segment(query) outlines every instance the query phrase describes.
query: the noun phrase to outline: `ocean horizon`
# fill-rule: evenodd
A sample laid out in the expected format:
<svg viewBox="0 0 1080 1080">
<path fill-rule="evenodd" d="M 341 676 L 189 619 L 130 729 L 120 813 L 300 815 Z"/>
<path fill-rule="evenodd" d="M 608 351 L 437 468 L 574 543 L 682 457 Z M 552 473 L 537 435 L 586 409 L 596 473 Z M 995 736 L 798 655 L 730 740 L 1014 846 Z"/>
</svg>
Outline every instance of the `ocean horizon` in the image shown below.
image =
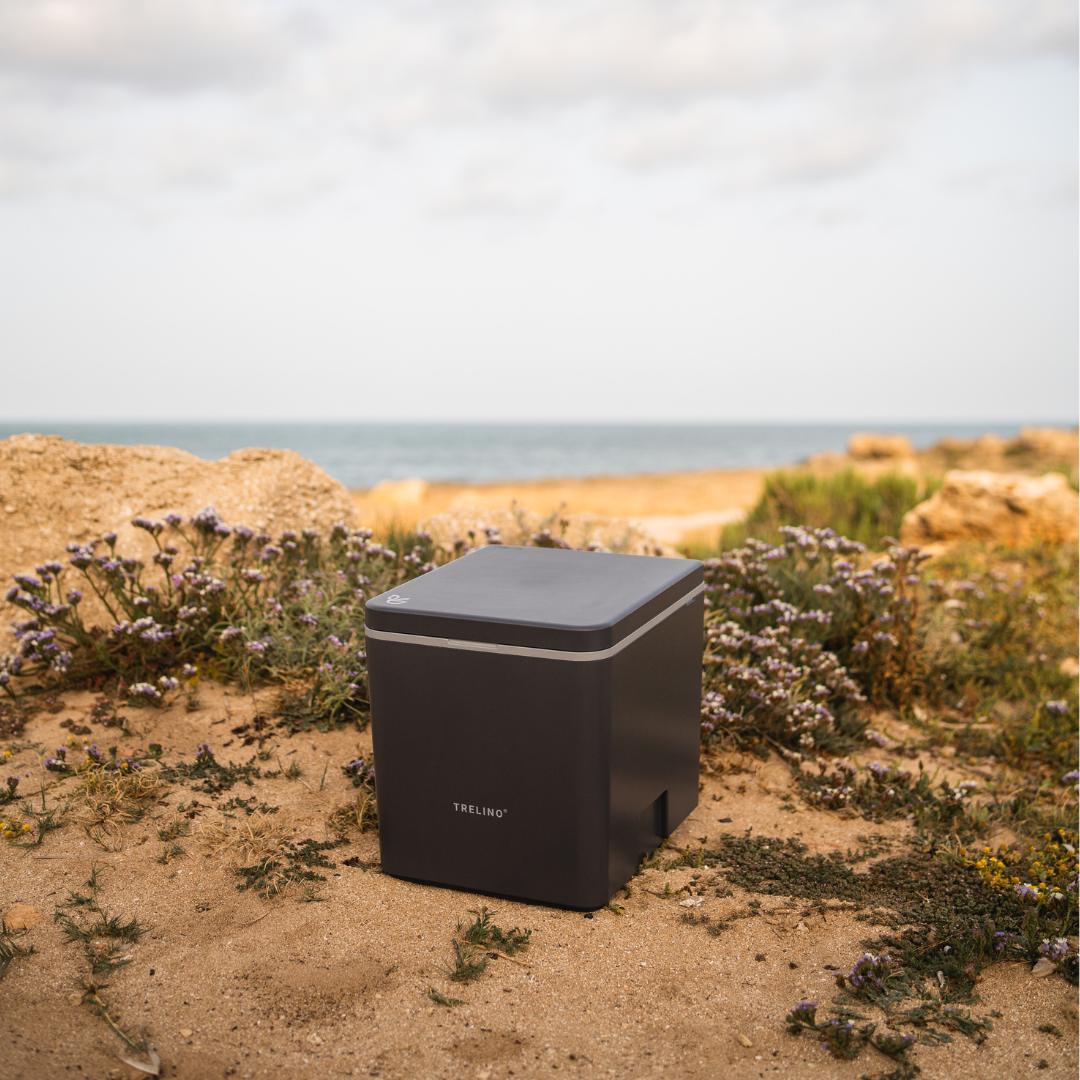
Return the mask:
<svg viewBox="0 0 1080 1080">
<path fill-rule="evenodd" d="M 1014 438 L 1024 422 L 844 423 L 611 423 L 285 422 L 75 422 L 47 421 L 0 422 L 0 438 L 25 433 L 56 435 L 81 442 L 173 446 L 212 461 L 244 447 L 288 448 L 311 460 L 351 489 L 368 489 L 383 480 L 422 479 L 428 481 L 474 482 L 772 467 L 794 464 L 818 452 L 844 450 L 851 435 L 862 430 L 908 435 L 916 448 L 925 448 L 945 437 L 969 439 L 988 433 Z"/>
</svg>

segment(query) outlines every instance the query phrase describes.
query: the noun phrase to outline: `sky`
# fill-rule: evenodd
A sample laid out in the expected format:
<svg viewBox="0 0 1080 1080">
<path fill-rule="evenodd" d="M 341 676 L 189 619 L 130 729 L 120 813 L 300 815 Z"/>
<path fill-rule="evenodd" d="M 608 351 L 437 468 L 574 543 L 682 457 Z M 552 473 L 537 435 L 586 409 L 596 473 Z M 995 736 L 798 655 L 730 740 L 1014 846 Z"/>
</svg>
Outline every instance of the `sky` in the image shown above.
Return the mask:
<svg viewBox="0 0 1080 1080">
<path fill-rule="evenodd" d="M 111 420 L 323 419 L 356 420 L 1076 421 L 1078 411 L 1077 8 L 1069 0 L 0 0 L 0 418 Z"/>
</svg>

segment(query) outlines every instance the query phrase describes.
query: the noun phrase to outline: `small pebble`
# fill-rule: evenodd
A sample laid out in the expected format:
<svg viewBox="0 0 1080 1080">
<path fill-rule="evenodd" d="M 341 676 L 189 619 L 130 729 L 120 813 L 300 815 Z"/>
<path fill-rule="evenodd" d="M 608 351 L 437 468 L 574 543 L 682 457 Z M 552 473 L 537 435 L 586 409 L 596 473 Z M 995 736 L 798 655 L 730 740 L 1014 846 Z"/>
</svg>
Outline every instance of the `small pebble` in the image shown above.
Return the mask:
<svg viewBox="0 0 1080 1080">
<path fill-rule="evenodd" d="M 753 1046 L 752 1040 L 740 1032 L 737 1037 L 742 1046 L 749 1048 Z"/>
<path fill-rule="evenodd" d="M 1044 957 L 1037 961 L 1032 970 L 1032 975 L 1037 978 L 1044 978 L 1056 971 L 1055 963 Z"/>
<path fill-rule="evenodd" d="M 185 1028 L 180 1030 L 180 1034 L 182 1038 L 190 1038 L 193 1034 L 193 1030 Z"/>
</svg>

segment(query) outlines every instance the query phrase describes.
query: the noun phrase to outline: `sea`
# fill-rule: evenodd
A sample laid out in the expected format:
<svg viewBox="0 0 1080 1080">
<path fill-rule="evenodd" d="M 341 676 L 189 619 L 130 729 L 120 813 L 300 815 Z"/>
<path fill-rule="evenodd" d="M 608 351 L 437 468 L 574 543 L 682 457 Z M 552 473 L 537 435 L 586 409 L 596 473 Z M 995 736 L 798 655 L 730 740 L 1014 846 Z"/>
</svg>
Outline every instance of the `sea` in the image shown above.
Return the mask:
<svg viewBox="0 0 1080 1080">
<path fill-rule="evenodd" d="M 161 423 L 21 421 L 0 423 L 0 438 L 27 432 L 56 435 L 81 442 L 175 446 L 204 459 L 216 460 L 241 447 L 288 448 L 311 460 L 351 489 L 367 489 L 381 481 L 409 479 L 468 482 L 772 467 L 793 464 L 821 451 L 842 451 L 853 432 L 878 431 L 908 435 L 916 448 L 924 448 L 945 437 L 974 438 L 989 431 L 1007 439 L 1018 434 L 1021 423 L 821 423 L 481 423 L 251 422 Z"/>
</svg>

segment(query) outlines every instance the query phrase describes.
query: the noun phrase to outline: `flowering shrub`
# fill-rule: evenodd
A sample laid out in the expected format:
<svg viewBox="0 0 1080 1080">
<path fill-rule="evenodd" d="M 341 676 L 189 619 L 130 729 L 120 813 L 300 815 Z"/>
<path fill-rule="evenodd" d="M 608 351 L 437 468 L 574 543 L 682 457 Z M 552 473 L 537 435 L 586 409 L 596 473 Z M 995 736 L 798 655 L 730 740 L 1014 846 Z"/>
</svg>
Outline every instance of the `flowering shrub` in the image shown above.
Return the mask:
<svg viewBox="0 0 1080 1080">
<path fill-rule="evenodd" d="M 916 666 L 914 630 L 917 613 L 918 566 L 924 556 L 890 541 L 886 556 L 861 570 L 857 563 L 866 548 L 825 529 L 782 528 L 786 541 L 774 546 L 757 540 L 705 562 L 706 606 L 702 732 L 706 745 L 729 740 L 749 744 L 764 739 L 783 749 L 810 753 L 828 743 L 836 728 L 838 710 L 865 700 L 906 700 L 914 690 Z"/>
<path fill-rule="evenodd" d="M 302 674 L 309 682 L 311 699 L 321 713 L 333 715 L 345 709 L 361 715 L 366 709 L 366 672 L 362 638 L 363 606 L 367 598 L 432 568 L 424 538 L 404 557 L 374 542 L 371 531 L 334 526 L 327 541 L 311 529 L 284 532 L 276 539 L 243 526 L 228 527 L 211 506 L 184 522 L 174 513 L 161 520 L 135 518 L 132 524 L 150 534 L 157 549 L 149 565 L 118 552 L 116 534 L 108 534 L 99 542 L 69 545 L 67 565 L 52 560 L 36 568 L 37 575 L 18 574 L 6 598 L 30 616 L 14 626 L 20 651 L 0 662 L 0 684 L 12 695 L 18 680 L 36 680 L 40 685 L 115 684 L 132 702 L 159 704 L 184 681 L 190 684 L 202 669 L 245 678 Z M 84 595 L 95 594 L 110 618 L 110 626 L 87 625 L 80 613 Z M 69 583 L 69 574 L 76 573 L 78 588 Z"/>
<path fill-rule="evenodd" d="M 890 974 L 891 958 L 887 955 L 877 956 L 869 952 L 862 955 L 854 964 L 849 974 L 839 976 L 837 981 L 842 987 L 845 983 L 855 996 L 875 1001 Z"/>
<path fill-rule="evenodd" d="M 806 802 L 830 809 L 856 809 L 866 818 L 875 822 L 902 815 L 910 816 L 919 832 L 962 829 L 970 830 L 973 824 L 965 819 L 967 798 L 978 788 L 974 782 L 966 781 L 954 786 L 943 780 L 934 788 L 932 777 L 921 769 L 915 774 L 896 765 L 884 766 L 875 762 L 869 764 L 861 771 L 847 761 L 838 760 L 830 767 L 820 762 L 818 776 L 802 771 L 796 774 L 796 782 Z"/>
<path fill-rule="evenodd" d="M 964 864 L 975 868 L 984 882 L 997 889 L 1013 891 L 1021 900 L 1038 906 L 1068 910 L 1070 915 L 1064 918 L 1063 925 L 1071 925 L 1074 921 L 1071 915 L 1078 905 L 1077 892 L 1080 861 L 1078 854 L 1078 833 L 1074 830 L 1060 828 L 1044 833 L 1039 841 L 1028 844 L 1025 851 L 1003 846 L 994 855 L 989 847 L 984 847 L 977 858 L 967 858 Z"/>
</svg>

